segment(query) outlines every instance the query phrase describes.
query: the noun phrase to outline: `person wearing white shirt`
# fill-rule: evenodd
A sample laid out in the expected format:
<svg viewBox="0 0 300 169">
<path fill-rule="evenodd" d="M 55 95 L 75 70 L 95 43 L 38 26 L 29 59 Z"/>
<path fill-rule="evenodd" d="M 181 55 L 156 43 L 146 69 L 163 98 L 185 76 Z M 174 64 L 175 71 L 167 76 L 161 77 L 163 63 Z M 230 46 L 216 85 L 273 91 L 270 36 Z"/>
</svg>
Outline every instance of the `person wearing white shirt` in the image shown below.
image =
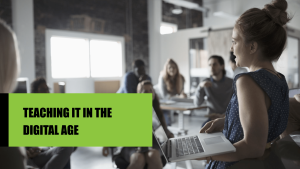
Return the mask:
<svg viewBox="0 0 300 169">
<path fill-rule="evenodd" d="M 230 65 L 233 71 L 233 75 L 232 79 L 234 79 L 234 77 L 238 74 L 247 72 L 249 71 L 245 68 L 241 67 L 237 67 L 236 64 L 236 60 L 235 62 L 236 56 L 232 53 L 234 52 L 230 52 Z"/>
</svg>

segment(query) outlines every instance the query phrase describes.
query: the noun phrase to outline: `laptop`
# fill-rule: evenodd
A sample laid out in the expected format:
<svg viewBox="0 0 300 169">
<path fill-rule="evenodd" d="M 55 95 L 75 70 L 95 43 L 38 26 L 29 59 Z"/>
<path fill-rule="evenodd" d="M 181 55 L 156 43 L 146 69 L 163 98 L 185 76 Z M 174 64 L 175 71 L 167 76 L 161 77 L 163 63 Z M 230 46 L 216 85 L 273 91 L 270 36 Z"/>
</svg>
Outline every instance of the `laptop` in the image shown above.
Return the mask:
<svg viewBox="0 0 300 169">
<path fill-rule="evenodd" d="M 222 132 L 212 133 L 209 134 L 205 133 L 200 133 L 193 135 L 189 135 L 173 138 L 168 139 L 166 134 L 163 128 L 160 123 L 156 121 L 156 123 L 153 127 L 153 134 L 159 144 L 162 153 L 166 159 L 168 163 L 194 159 L 228 153 L 237 151 L 236 150 L 229 140 L 227 140 Z M 156 116 L 156 113 L 153 113 L 153 116 Z M 159 118 L 153 117 L 153 120 Z"/>
</svg>

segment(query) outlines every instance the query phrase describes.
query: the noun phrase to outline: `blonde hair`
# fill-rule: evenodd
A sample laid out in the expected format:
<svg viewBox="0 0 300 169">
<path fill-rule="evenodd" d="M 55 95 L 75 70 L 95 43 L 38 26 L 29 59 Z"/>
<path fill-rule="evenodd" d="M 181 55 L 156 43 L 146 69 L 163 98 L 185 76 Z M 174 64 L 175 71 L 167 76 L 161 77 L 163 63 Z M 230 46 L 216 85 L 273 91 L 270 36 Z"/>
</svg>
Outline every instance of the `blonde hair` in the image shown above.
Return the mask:
<svg viewBox="0 0 300 169">
<path fill-rule="evenodd" d="M 180 74 L 178 66 L 174 60 L 172 59 L 168 59 L 164 66 L 164 68 L 162 72 L 161 73 L 163 77 L 163 79 L 166 84 L 167 89 L 168 93 L 172 93 L 174 88 L 176 88 L 176 93 L 179 94 L 182 92 L 183 87 L 184 77 Z M 177 70 L 174 80 L 174 82 L 171 77 L 168 73 L 167 69 L 169 64 L 174 64 Z"/>
<path fill-rule="evenodd" d="M 19 74 L 20 68 L 19 52 L 17 46 L 17 42 L 15 34 L 4 21 L 0 20 L 0 93 L 6 93 L 13 92 L 16 86 L 16 80 Z"/>
</svg>

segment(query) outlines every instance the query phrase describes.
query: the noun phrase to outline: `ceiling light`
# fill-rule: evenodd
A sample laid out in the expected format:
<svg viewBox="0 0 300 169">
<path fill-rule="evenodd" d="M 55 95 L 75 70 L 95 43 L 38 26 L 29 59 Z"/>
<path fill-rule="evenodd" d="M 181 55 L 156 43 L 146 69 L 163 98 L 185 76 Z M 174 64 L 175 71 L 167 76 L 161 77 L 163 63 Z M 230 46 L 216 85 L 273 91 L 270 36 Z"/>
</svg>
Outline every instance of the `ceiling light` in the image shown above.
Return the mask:
<svg viewBox="0 0 300 169">
<path fill-rule="evenodd" d="M 207 12 L 208 10 L 207 8 L 201 7 L 197 4 L 192 2 L 181 0 L 163 0 L 164 2 L 173 4 L 179 6 L 190 9 L 199 10 L 197 11 Z"/>
<path fill-rule="evenodd" d="M 176 5 L 174 9 L 172 9 L 172 13 L 175 14 L 181 14 L 182 12 L 182 11 L 181 7 L 177 6 Z"/>
</svg>

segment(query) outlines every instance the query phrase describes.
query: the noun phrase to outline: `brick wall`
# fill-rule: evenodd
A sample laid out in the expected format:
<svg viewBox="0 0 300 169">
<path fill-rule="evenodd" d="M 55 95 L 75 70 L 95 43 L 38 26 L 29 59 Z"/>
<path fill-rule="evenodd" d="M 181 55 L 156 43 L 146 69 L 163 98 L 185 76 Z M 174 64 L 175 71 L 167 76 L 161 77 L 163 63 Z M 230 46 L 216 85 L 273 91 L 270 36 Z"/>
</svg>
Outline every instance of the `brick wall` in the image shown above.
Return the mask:
<svg viewBox="0 0 300 169">
<path fill-rule="evenodd" d="M 147 72 L 148 70 L 149 53 L 148 44 L 148 31 L 147 8 L 147 0 L 70 0 L 34 0 L 35 48 L 35 56 L 36 76 L 46 77 L 45 38 L 45 29 L 47 28 L 54 29 L 79 31 L 79 30 L 71 26 L 71 17 L 75 15 L 84 15 L 95 20 L 103 21 L 102 28 L 100 31 L 90 30 L 84 32 L 96 33 L 108 35 L 125 36 L 125 45 L 126 71 L 131 70 L 131 63 L 136 59 L 143 59 L 147 66 Z"/>
<path fill-rule="evenodd" d="M 11 0 L 0 0 L 0 19 L 4 20 L 9 26 L 12 26 L 12 11 Z"/>
<path fill-rule="evenodd" d="M 101 31 L 88 31 L 86 32 L 120 36 L 125 37 L 125 44 L 126 72 L 131 70 L 131 63 L 136 59 L 141 59 L 145 61 L 147 72 L 148 72 L 149 55 L 148 36 L 147 4 L 147 0 L 34 0 L 34 17 L 35 39 L 35 66 L 36 76 L 46 77 L 45 39 L 45 29 L 49 28 L 52 29 L 79 31 L 71 26 L 70 21 L 73 15 L 85 15 L 91 18 L 105 22 L 104 23 Z M 171 11 L 175 6 L 164 2 L 162 3 L 162 21 L 178 24 L 178 30 L 195 27 L 201 27 L 203 23 L 202 18 L 202 13 L 198 11 L 182 8 L 184 13 L 177 15 L 172 14 Z M 0 18 L 7 22 L 12 27 L 12 13 L 11 0 L 0 0 Z M 202 5 L 202 0 L 190 0 L 201 5 Z"/>
</svg>

